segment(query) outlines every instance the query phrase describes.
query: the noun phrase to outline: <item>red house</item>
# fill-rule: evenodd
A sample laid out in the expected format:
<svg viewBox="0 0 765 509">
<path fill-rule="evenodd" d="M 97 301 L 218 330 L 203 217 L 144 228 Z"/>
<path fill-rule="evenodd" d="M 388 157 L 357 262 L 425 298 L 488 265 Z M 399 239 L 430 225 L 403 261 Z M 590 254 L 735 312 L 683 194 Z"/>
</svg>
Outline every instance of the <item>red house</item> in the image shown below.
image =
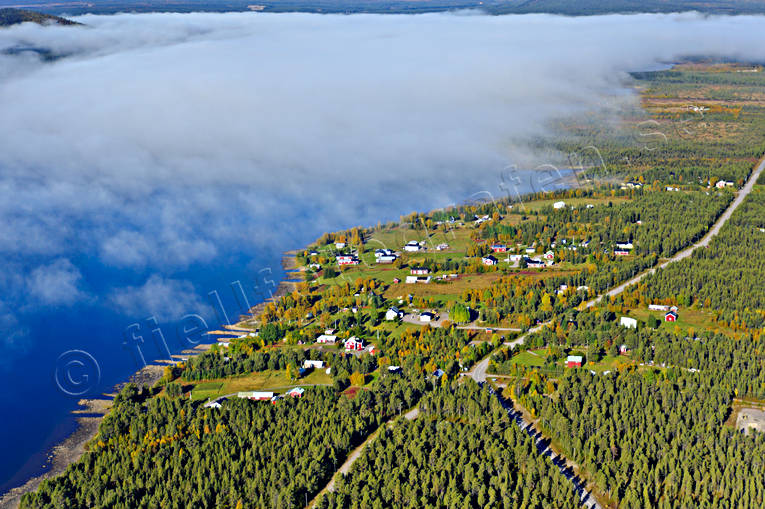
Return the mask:
<svg viewBox="0 0 765 509">
<path fill-rule="evenodd" d="M 506 252 L 507 250 L 507 246 L 499 244 L 496 244 L 491 246 L 492 251 L 496 253 L 502 252 Z"/>
<path fill-rule="evenodd" d="M 678 314 L 674 311 L 670 311 L 665 314 L 665 321 L 668 322 L 674 322 L 678 319 Z"/>
<path fill-rule="evenodd" d="M 566 367 L 569 368 L 581 367 L 583 359 L 582 356 L 568 356 L 566 362 Z"/>
<path fill-rule="evenodd" d="M 337 257 L 337 261 L 338 265 L 358 265 L 361 261 L 353 255 L 341 255 Z"/>
<path fill-rule="evenodd" d="M 359 351 L 364 350 L 364 345 L 363 340 L 355 337 L 352 337 L 345 341 L 344 346 L 345 350 L 354 351 Z"/>
</svg>

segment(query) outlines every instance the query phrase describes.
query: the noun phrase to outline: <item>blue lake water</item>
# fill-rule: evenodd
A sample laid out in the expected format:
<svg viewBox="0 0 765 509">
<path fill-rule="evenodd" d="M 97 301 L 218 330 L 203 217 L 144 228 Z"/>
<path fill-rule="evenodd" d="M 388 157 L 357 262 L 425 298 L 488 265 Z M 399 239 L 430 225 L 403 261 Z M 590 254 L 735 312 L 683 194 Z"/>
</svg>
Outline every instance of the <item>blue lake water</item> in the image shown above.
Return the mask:
<svg viewBox="0 0 765 509">
<path fill-rule="evenodd" d="M 10 361 L 0 367 L 0 405 L 8 411 L 7 417 L 0 422 L 0 435 L 6 438 L 3 461 L 0 465 L 0 492 L 21 484 L 30 477 L 43 471 L 48 451 L 77 428 L 71 411 L 77 408 L 77 401 L 84 397 L 93 397 L 109 391 L 118 383 L 123 382 L 141 366 L 140 355 L 148 362 L 167 358 L 162 342 L 158 342 L 152 315 L 132 316 L 119 313 L 108 307 L 92 305 L 80 305 L 70 308 L 27 314 L 22 325 L 28 329 L 26 352 L 22 354 L 12 353 Z M 192 268 L 182 277 L 193 282 L 195 289 L 208 303 L 220 301 L 230 321 L 236 321 L 243 310 L 242 289 L 250 305 L 263 300 L 283 277 L 280 251 L 274 251 L 245 258 L 233 258 L 217 266 Z M 168 322 L 161 316 L 154 316 L 165 342 L 173 354 L 196 345 L 195 341 L 209 341 L 196 334 L 177 336 L 177 322 Z M 188 313 L 204 316 L 210 329 L 219 327 L 220 307 L 209 304 L 199 309 L 188 309 Z M 114 283 L 121 275 L 103 271 L 98 274 L 85 274 L 88 279 Z M 143 343 L 129 339 L 135 336 L 143 337 Z M 61 354 L 72 351 L 69 355 L 59 360 Z M 133 275 L 137 285 L 141 278 Z"/>
<path fill-rule="evenodd" d="M 108 293 L 113 287 L 139 286 L 147 279 L 147 271 L 118 270 L 105 267 L 100 260 L 73 259 L 89 286 L 91 300 L 68 307 L 25 310 L 19 327 L 27 330 L 21 345 L 4 349 L 0 366 L 0 404 L 8 416 L 0 421 L 0 435 L 12 438 L 4 443 L 4 459 L 0 465 L 0 492 L 6 491 L 45 471 L 48 451 L 76 429 L 75 411 L 79 399 L 96 397 L 125 381 L 146 362 L 168 358 L 164 345 L 174 354 L 198 344 L 199 334 L 178 334 L 178 327 L 189 329 L 199 325 L 197 318 L 180 321 L 153 312 L 148 294 L 146 310 L 123 312 L 108 302 Z M 244 252 L 237 247 L 221 248 L 216 258 L 181 271 L 172 271 L 172 278 L 192 283 L 187 293 L 195 293 L 196 299 L 175 309 L 174 316 L 201 315 L 209 329 L 217 329 L 224 323 L 234 323 L 247 308 L 268 298 L 285 275 L 281 262 L 283 251 L 304 247 L 323 233 L 326 228 L 312 222 L 322 211 L 308 211 L 296 204 L 294 214 L 269 227 L 286 231 L 291 235 L 283 235 L 266 250 Z M 337 229 L 394 220 L 413 208 L 412 203 L 425 210 L 444 205 L 435 201 L 402 196 L 398 201 L 333 215 Z M 500 176 L 500 190 L 506 183 L 519 193 L 571 186 L 570 170 L 548 172 L 514 171 L 511 176 Z M 486 191 L 466 194 L 469 200 L 487 200 Z M 181 294 L 167 298 L 179 299 Z"/>
</svg>

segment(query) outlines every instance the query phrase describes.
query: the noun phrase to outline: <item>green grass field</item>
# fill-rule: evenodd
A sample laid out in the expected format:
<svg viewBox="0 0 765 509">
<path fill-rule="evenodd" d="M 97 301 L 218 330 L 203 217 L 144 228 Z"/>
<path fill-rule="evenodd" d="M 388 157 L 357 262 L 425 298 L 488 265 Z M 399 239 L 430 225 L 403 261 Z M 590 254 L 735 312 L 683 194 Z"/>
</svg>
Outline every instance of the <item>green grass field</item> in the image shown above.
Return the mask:
<svg viewBox="0 0 765 509">
<path fill-rule="evenodd" d="M 626 356 L 619 355 L 615 356 L 606 356 L 598 362 L 588 362 L 582 367 L 600 373 L 604 371 L 613 371 L 625 368 L 628 366 L 636 364 L 634 360 Z"/>
<path fill-rule="evenodd" d="M 284 370 L 270 371 L 257 372 L 220 379 L 201 381 L 193 384 L 192 395 L 192 400 L 204 400 L 242 391 L 257 391 L 261 390 L 279 392 L 285 392 L 293 387 L 304 385 L 332 385 L 331 375 L 326 374 L 325 370 L 313 370 L 303 378 L 293 381 L 288 379 Z"/>
<path fill-rule="evenodd" d="M 524 351 L 511 358 L 512 362 L 517 365 L 529 367 L 541 367 L 545 364 L 546 355 L 541 351 L 532 353 L 529 351 Z"/>
<path fill-rule="evenodd" d="M 656 311 L 650 311 L 646 308 L 631 309 L 628 315 L 646 322 L 650 315 L 656 317 L 661 323 L 659 327 L 672 332 L 679 328 L 686 335 L 691 329 L 696 333 L 703 331 L 707 331 L 723 334 L 734 337 L 738 337 L 742 333 L 738 333 L 727 327 L 722 327 L 714 322 L 712 312 L 689 308 L 683 308 L 678 311 L 678 320 L 675 322 L 664 322 L 664 312 Z"/>
</svg>

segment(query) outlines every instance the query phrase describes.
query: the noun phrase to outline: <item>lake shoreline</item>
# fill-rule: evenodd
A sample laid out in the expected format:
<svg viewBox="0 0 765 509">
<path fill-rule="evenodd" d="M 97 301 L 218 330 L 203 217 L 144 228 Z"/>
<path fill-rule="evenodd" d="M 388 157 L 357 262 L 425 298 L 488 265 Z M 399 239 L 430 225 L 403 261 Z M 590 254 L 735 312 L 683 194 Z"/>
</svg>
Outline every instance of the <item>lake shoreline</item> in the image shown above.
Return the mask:
<svg viewBox="0 0 765 509">
<path fill-rule="evenodd" d="M 127 381 L 116 384 L 110 393 L 105 393 L 96 397 L 78 400 L 78 408 L 72 411 L 71 415 L 75 416 L 76 428 L 67 436 L 46 451 L 46 471 L 31 477 L 22 484 L 0 494 L 0 509 L 18 509 L 22 495 L 35 491 L 43 481 L 53 478 L 65 472 L 68 467 L 79 460 L 86 453 L 88 444 L 96 437 L 101 422 L 111 409 L 113 398 L 129 383 L 134 383 L 138 386 L 152 387 L 161 379 L 165 366 L 177 360 L 158 360 L 138 370 L 129 377 Z M 213 343 L 206 343 L 180 352 L 184 358 L 201 354 L 209 349 Z"/>
</svg>

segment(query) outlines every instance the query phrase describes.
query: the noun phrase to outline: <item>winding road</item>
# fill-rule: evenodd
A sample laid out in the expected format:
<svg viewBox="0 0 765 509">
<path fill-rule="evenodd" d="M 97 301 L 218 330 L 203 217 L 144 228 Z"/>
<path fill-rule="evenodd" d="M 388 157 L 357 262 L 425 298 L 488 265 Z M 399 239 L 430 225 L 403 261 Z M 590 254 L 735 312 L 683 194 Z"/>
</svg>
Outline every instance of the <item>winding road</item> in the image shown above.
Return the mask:
<svg viewBox="0 0 765 509">
<path fill-rule="evenodd" d="M 726 210 L 722 213 L 702 239 L 685 249 L 680 251 L 667 260 L 652 268 L 647 270 L 624 283 L 617 286 L 587 303 L 586 307 L 591 307 L 597 304 L 605 296 L 611 297 L 617 295 L 623 291 L 628 287 L 638 282 L 648 275 L 653 273 L 657 270 L 665 267 L 670 264 L 689 257 L 697 248 L 708 246 L 710 242 L 719 232 L 722 226 L 728 221 L 735 210 L 739 207 L 746 197 L 750 194 L 754 187 L 765 166 L 765 158 L 762 158 L 741 190 L 739 190 L 735 198 Z"/>
<path fill-rule="evenodd" d="M 347 475 L 355 461 L 360 457 L 366 446 L 374 440 L 379 434 L 385 425 L 390 427 L 397 419 L 402 417 L 408 420 L 413 420 L 419 415 L 419 407 L 415 407 L 406 412 L 403 416 L 394 417 L 382 425 L 348 455 L 345 461 L 329 481 L 325 487 L 307 504 L 306 508 L 313 508 L 324 493 L 334 491 L 334 485 L 337 478 L 338 474 Z"/>
<path fill-rule="evenodd" d="M 765 167 L 765 157 L 758 164 L 743 187 L 738 192 L 734 200 L 715 222 L 704 236 L 699 241 L 679 252 L 658 265 L 647 270 L 594 298 L 586 303 L 587 308 L 597 305 L 605 297 L 611 297 L 620 294 L 628 287 L 638 282 L 648 275 L 670 264 L 689 257 L 698 248 L 708 246 L 711 241 L 719 232 L 722 227 L 730 218 L 733 213 L 751 192 Z M 468 375 L 480 382 L 486 382 L 486 374 L 491 356 L 490 354 L 475 366 Z M 504 344 L 512 346 L 523 343 L 528 335 L 537 332 L 544 326 L 549 325 L 552 321 L 547 321 L 530 329 L 525 333 L 513 341 Z"/>
<path fill-rule="evenodd" d="M 689 257 L 698 248 L 708 246 L 713 237 L 717 235 L 722 227 L 730 218 L 733 213 L 751 192 L 765 167 L 765 157 L 758 164 L 731 204 L 720 216 L 700 240 L 687 248 L 677 253 L 667 260 L 652 268 L 611 289 L 586 303 L 586 307 L 593 307 L 602 300 L 604 296 L 610 297 L 620 294 L 628 287 L 638 282 L 648 275 L 670 264 Z M 510 416 L 522 430 L 526 431 L 536 442 L 539 453 L 550 457 L 553 462 L 560 470 L 563 475 L 574 484 L 574 488 L 580 495 L 583 505 L 589 509 L 604 509 L 586 489 L 586 485 L 573 471 L 569 465 L 574 464 L 561 456 L 556 456 L 549 447 L 549 441 L 540 433 L 534 429 L 512 405 L 513 404 L 497 396 Z M 467 374 L 480 383 L 485 383 L 487 376 L 487 372 L 491 356 L 491 352 Z M 515 340 L 504 345 L 514 346 L 522 343 L 528 335 L 536 332 L 552 322 L 548 321 L 532 328 Z"/>
</svg>

